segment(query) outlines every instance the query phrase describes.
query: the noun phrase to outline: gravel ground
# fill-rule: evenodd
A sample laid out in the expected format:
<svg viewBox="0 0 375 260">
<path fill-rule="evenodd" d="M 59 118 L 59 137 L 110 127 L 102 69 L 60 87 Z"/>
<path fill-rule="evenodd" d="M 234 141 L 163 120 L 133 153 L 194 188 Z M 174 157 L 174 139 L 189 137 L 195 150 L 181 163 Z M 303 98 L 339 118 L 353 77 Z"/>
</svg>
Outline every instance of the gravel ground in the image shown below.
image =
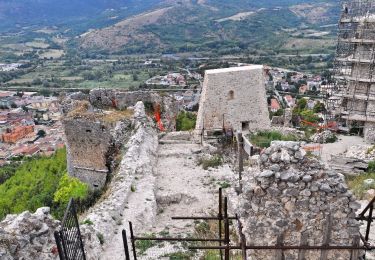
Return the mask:
<svg viewBox="0 0 375 260">
<path fill-rule="evenodd" d="M 134 191 L 130 194 L 126 208 L 123 214 L 123 219 L 119 226 L 118 231 L 108 245 L 101 259 L 105 260 L 124 259 L 123 247 L 121 233 L 122 229 L 128 230 L 128 221 L 133 221 L 134 231 L 137 236 L 153 233 L 160 237 L 160 232 L 168 232 L 167 236 L 174 236 L 194 233 L 194 221 L 171 220 L 171 216 L 205 216 L 217 211 L 217 200 L 219 184 L 233 178 L 234 174 L 227 164 L 216 168 L 205 170 L 196 163 L 201 154 L 203 147 L 183 138 L 179 141 L 174 132 L 171 136 L 167 135 L 160 140 L 158 152 L 158 161 L 153 176 L 141 176 L 134 184 Z M 180 244 L 163 243 L 149 249 L 138 259 L 163 259 L 163 255 L 175 252 L 181 251 Z"/>
<path fill-rule="evenodd" d="M 323 146 L 321 157 L 324 162 L 328 162 L 330 159 L 332 154 L 333 155 L 337 155 L 343 153 L 350 147 L 356 145 L 366 145 L 366 144 L 363 138 L 358 136 L 348 136 L 338 135 L 338 141 L 334 143 L 329 143 L 321 145 Z"/>
</svg>

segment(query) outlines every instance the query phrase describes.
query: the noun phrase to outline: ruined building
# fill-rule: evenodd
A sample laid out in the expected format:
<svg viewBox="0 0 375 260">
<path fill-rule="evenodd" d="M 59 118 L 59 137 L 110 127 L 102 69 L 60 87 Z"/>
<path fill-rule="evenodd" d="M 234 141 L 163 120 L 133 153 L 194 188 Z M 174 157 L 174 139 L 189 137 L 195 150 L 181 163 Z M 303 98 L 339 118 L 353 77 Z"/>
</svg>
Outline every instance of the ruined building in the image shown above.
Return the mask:
<svg viewBox="0 0 375 260">
<path fill-rule="evenodd" d="M 66 138 L 67 154 L 68 171 L 71 176 L 78 178 L 82 181 L 90 185 L 91 189 L 99 189 L 103 187 L 109 175 L 115 167 L 114 163 L 116 158 L 120 153 L 121 144 L 126 142 L 127 138 L 130 133 L 131 123 L 130 119 L 131 115 L 131 111 L 100 111 L 93 109 L 87 101 L 81 101 L 76 103 L 76 108 L 69 112 L 63 120 L 64 129 Z"/>
<path fill-rule="evenodd" d="M 347 124 L 349 128 L 355 127 L 363 130 L 366 141 L 375 142 L 375 78 L 373 78 L 374 73 L 375 53 L 375 2 L 367 0 L 352 0 L 344 4 L 342 13 L 339 24 L 339 33 L 336 58 L 335 63 L 335 78 L 337 82 L 333 91 L 335 97 L 340 97 L 341 101 L 339 106 L 336 111 L 336 115 L 339 115 Z"/>
<path fill-rule="evenodd" d="M 101 189 L 116 168 L 118 162 L 121 156 L 123 146 L 127 143 L 129 137 L 132 132 L 134 121 L 132 108 L 141 99 L 148 108 L 148 112 L 152 117 L 156 106 L 159 110 L 160 116 L 164 129 L 174 130 L 175 126 L 175 117 L 177 113 L 177 107 L 171 98 L 167 95 L 163 96 L 151 91 L 145 92 L 140 91 L 130 92 L 101 89 L 94 89 L 88 94 L 78 93 L 74 93 L 62 100 L 63 124 L 66 139 L 68 171 L 70 175 L 78 178 L 89 185 L 93 189 Z"/>
<path fill-rule="evenodd" d="M 263 71 L 263 66 L 259 65 L 248 66 L 221 69 L 207 70 L 205 73 L 204 83 L 199 106 L 196 129 L 199 132 L 203 131 L 206 133 L 223 129 L 231 129 L 244 132 L 253 129 L 269 128 L 270 124 L 269 116 L 266 97 L 265 82 Z"/>
</svg>

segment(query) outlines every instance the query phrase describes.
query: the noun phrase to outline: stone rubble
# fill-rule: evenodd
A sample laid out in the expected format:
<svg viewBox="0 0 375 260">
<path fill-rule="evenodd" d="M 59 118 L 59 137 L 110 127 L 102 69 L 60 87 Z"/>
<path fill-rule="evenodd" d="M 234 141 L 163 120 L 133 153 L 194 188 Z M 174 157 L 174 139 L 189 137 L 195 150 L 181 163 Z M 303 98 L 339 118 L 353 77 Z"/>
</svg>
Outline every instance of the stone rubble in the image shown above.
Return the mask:
<svg viewBox="0 0 375 260">
<path fill-rule="evenodd" d="M 261 153 L 258 169 L 253 169 L 244 176 L 243 182 L 244 192 L 241 196 L 238 209 L 244 232 L 248 242 L 257 245 L 276 245 L 278 236 L 283 236 L 285 245 L 300 245 L 302 236 L 307 236 L 307 245 L 322 245 L 328 219 L 332 219 L 331 245 L 351 245 L 359 239 L 359 225 L 355 219 L 355 212 L 360 206 L 345 184 L 344 176 L 331 170 L 326 169 L 322 163 L 316 159 L 307 157 L 306 153 L 301 147 L 301 142 L 286 142 L 276 141 Z M 273 259 L 275 252 L 256 250 L 251 252 L 252 259 Z M 349 259 L 350 251 L 340 250 L 328 252 L 328 259 Z M 320 258 L 320 251 L 307 251 L 305 257 L 312 260 Z M 284 251 L 285 259 L 298 259 L 298 251 Z"/>
<path fill-rule="evenodd" d="M 345 154 L 346 157 L 355 158 L 367 161 L 375 160 L 375 151 L 374 146 L 368 145 L 357 145 L 355 146 L 351 146 L 347 151 Z"/>
<path fill-rule="evenodd" d="M 335 138 L 335 134 L 329 130 L 324 131 L 319 133 L 316 133 L 310 137 L 310 140 L 315 143 L 323 143 L 332 142 L 329 140 L 334 140 Z"/>
<path fill-rule="evenodd" d="M 0 224 L 0 260 L 26 259 L 41 260 L 58 259 L 57 247 L 55 246 L 54 231 L 59 227 L 60 222 L 54 219 L 50 214 L 50 208 L 44 207 L 39 209 L 34 213 L 26 211 L 18 215 L 13 215 L 9 214 Z"/>
</svg>

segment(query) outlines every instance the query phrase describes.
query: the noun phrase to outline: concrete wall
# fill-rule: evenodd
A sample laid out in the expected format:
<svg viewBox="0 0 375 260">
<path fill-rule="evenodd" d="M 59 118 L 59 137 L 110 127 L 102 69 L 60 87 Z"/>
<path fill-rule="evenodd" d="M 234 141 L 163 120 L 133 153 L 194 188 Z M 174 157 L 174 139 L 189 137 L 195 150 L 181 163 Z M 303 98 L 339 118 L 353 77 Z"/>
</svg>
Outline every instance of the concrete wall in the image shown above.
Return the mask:
<svg viewBox="0 0 375 260">
<path fill-rule="evenodd" d="M 221 129 L 223 126 L 223 119 L 225 127 L 243 131 L 250 129 L 258 129 L 270 127 L 270 123 L 265 90 L 263 70 L 263 66 L 258 65 L 252 66 L 212 70 L 206 70 L 198 115 L 196 129 L 200 130 L 204 128 L 208 130 L 211 129 Z"/>
</svg>

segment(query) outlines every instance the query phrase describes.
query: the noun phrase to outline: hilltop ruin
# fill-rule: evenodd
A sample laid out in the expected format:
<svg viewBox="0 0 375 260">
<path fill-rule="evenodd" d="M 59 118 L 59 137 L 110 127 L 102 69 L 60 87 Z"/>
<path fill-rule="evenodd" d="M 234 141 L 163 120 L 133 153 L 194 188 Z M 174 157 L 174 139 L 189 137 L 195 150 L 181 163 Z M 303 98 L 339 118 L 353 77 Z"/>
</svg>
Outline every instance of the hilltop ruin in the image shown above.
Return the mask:
<svg viewBox="0 0 375 260">
<path fill-rule="evenodd" d="M 140 91 L 132 92 L 125 92 L 110 90 L 95 89 L 91 91 L 88 95 L 77 93 L 71 95 L 63 101 L 63 108 L 64 116 L 63 123 L 66 140 L 68 164 L 68 171 L 70 175 L 78 178 L 89 185 L 93 189 L 101 189 L 105 184 L 109 176 L 116 168 L 119 162 L 121 154 L 121 150 L 128 140 L 133 127 L 133 107 L 137 101 L 142 100 L 148 106 L 146 110 L 153 115 L 154 111 L 162 110 L 161 117 L 162 123 L 166 129 L 173 129 L 175 126 L 174 118 L 177 113 L 177 109 L 171 98 L 167 96 L 163 97 L 154 92 L 144 92 Z"/>
</svg>

